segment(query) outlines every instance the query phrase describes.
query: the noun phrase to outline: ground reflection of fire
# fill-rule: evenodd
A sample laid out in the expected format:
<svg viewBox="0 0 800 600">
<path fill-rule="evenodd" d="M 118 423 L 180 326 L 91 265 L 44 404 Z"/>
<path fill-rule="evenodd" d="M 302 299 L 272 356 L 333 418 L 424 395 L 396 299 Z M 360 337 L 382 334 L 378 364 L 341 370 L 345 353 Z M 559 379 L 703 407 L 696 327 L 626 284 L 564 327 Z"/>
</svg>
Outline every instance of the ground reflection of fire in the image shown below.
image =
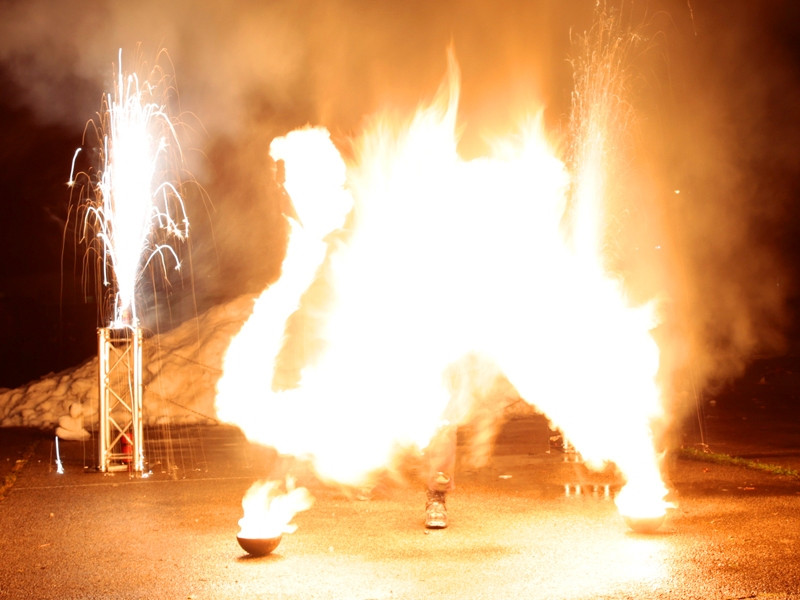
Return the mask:
<svg viewBox="0 0 800 600">
<path fill-rule="evenodd" d="M 293 222 L 282 277 L 258 298 L 251 318 L 231 343 L 218 389 L 217 410 L 221 419 L 239 425 L 250 440 L 274 447 L 282 453 L 309 458 L 322 479 L 354 485 L 368 484 L 371 474 L 391 466 L 398 449 L 424 448 L 444 416 L 462 422 L 473 409 L 472 399 L 485 396 L 501 372 L 523 398 L 546 414 L 590 464 L 600 469 L 613 462 L 627 483 L 616 499 L 620 512 L 630 519 L 659 519 L 668 507 L 652 431 L 661 415 L 661 397 L 655 381 L 660 352 L 650 333 L 656 325 L 653 306 L 630 306 L 622 282 L 606 271 L 603 250 L 610 136 L 615 136 L 609 103 L 620 90 L 591 78 L 579 95 L 570 169 L 556 155 L 538 119 L 530 120 L 515 139 L 497 141 L 491 156 L 465 162 L 457 153 L 458 66 L 451 56 L 448 77 L 434 101 L 405 124 L 377 119 L 354 144 L 354 157 L 347 166 L 323 129 L 298 130 L 272 143 L 272 157 L 286 162 L 286 185 L 303 225 Z M 287 321 L 323 263 L 322 274 L 333 292 L 317 335 L 324 348 L 312 364 L 305 365 L 297 388 L 271 392 L 272 369 L 281 351 Z M 342 226 L 350 201 L 354 204 L 344 241 L 326 244 L 327 234 Z"/>
</svg>

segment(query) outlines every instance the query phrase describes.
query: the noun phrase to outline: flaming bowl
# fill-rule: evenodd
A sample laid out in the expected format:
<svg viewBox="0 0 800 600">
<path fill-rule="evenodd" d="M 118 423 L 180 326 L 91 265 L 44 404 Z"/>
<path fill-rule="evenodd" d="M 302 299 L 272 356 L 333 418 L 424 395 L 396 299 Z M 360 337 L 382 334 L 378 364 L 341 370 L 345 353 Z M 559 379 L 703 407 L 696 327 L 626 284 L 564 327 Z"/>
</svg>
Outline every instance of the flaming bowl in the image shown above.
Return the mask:
<svg viewBox="0 0 800 600">
<path fill-rule="evenodd" d="M 280 536 L 269 538 L 252 538 L 237 536 L 237 540 L 242 549 L 249 554 L 256 557 L 264 556 L 274 551 L 280 543 L 282 536 Z"/>
<path fill-rule="evenodd" d="M 665 519 L 666 515 L 663 515 L 655 517 L 644 517 L 640 518 L 632 517 L 625 517 L 624 521 L 633 532 L 643 534 L 654 534 L 661 526 Z"/>
</svg>

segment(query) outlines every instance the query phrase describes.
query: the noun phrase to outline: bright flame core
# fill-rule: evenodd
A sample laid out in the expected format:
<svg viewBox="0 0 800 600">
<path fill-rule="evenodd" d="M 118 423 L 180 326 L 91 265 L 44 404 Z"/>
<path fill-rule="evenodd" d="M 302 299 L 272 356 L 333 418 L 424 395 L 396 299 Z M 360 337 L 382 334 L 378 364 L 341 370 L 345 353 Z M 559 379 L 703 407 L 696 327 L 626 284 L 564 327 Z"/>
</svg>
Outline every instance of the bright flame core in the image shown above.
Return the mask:
<svg viewBox="0 0 800 600">
<path fill-rule="evenodd" d="M 293 480 L 287 479 L 284 493 L 280 487 L 280 482 L 274 481 L 260 481 L 253 484 L 246 493 L 242 501 L 244 516 L 239 520 L 240 532 L 238 536 L 251 539 L 268 539 L 275 538 L 288 533 L 293 533 L 296 529 L 296 525 L 290 523 L 296 514 L 311 507 L 313 503 L 313 499 L 306 488 L 295 488 Z"/>
<path fill-rule="evenodd" d="M 239 425 L 250 439 L 274 447 L 281 452 L 310 458 L 322 478 L 350 484 L 364 483 L 372 471 L 389 466 L 398 448 L 425 447 L 443 419 L 461 423 L 469 412 L 471 399 L 494 382 L 496 370 L 485 381 L 479 377 L 449 378 L 463 356 L 473 353 L 501 370 L 523 398 L 545 413 L 592 466 L 614 462 L 628 482 L 617 500 L 622 515 L 649 516 L 665 513 L 664 489 L 651 431 L 661 414 L 660 394 L 655 382 L 660 354 L 650 332 L 656 324 L 652 306 L 629 307 L 621 281 L 604 272 L 601 248 L 605 196 L 602 147 L 591 146 L 571 174 L 556 156 L 536 119 L 516 139 L 497 142 L 490 157 L 464 162 L 457 153 L 456 121 L 458 70 L 451 56 L 449 78 L 431 106 L 422 107 L 407 126 L 378 122 L 355 143 L 356 155 L 345 176 L 355 206 L 347 242 L 328 249 L 326 276 L 334 295 L 319 336 L 325 341 L 322 357 L 305 369 L 297 389 L 272 392 L 263 366 L 273 365 L 281 349 L 286 321 L 325 258 L 322 237 L 335 221 L 324 217 L 325 228 L 292 228 L 282 277 L 262 294 L 248 323 L 231 343 L 218 389 L 217 408 L 221 419 Z M 326 162 L 312 163 L 318 152 L 312 146 L 287 156 L 287 189 L 297 204 L 324 215 L 331 198 L 341 198 L 345 192 L 337 154 L 326 152 Z M 294 188 L 289 176 L 292 159 L 319 185 L 308 198 Z M 304 237 L 312 238 L 310 260 L 296 266 L 296 249 Z M 598 141 L 611 134 L 592 122 L 591 131 Z M 293 133 L 274 146 L 305 141 Z M 336 177 L 327 178 L 328 164 L 336 165 Z M 570 188 L 579 190 L 567 211 Z M 471 381 L 469 389 L 459 388 L 453 381 Z"/>
<path fill-rule="evenodd" d="M 114 92 L 105 95 L 98 125 L 102 168 L 93 187 L 93 196 L 86 203 L 82 239 L 101 246 L 98 252 L 102 257 L 103 285 L 110 286 L 113 278 L 116 289 L 113 305 L 113 327 L 137 326 L 136 288 L 144 270 L 154 258 L 159 258 L 165 271 L 168 254 L 174 260 L 176 270 L 181 266 L 177 253 L 167 242 L 170 237 L 185 240 L 188 235 L 189 224 L 179 189 L 175 164 L 180 158 L 180 148 L 176 131 L 165 104 L 157 99 L 162 81 L 141 83 L 137 74 L 123 75 L 121 53 Z M 164 241 L 154 240 L 156 230 Z M 90 239 L 93 232 L 97 240 Z"/>
</svg>

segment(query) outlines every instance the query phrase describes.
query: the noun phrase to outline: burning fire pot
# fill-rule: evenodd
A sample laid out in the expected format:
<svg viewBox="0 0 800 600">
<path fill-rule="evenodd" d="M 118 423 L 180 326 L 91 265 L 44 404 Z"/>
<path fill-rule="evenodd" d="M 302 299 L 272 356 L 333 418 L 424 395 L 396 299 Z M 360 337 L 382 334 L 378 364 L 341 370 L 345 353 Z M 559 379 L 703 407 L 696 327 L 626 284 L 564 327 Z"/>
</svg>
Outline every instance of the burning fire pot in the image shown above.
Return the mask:
<svg viewBox="0 0 800 600">
<path fill-rule="evenodd" d="M 276 537 L 268 538 L 248 538 L 240 535 L 236 537 L 239 544 L 243 550 L 252 556 L 257 557 L 264 556 L 274 551 L 280 543 L 282 536 L 280 535 Z"/>
<path fill-rule="evenodd" d="M 643 534 L 654 534 L 661 526 L 665 520 L 665 515 L 645 518 L 623 517 L 626 524 L 633 532 Z"/>
</svg>

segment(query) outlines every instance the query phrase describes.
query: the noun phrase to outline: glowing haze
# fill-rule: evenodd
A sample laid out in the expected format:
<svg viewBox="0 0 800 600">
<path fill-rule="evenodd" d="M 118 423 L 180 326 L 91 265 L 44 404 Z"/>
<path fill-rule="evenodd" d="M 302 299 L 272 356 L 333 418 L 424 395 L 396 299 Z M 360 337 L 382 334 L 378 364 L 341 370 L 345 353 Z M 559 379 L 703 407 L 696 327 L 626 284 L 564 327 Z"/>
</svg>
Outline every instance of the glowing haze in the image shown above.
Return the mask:
<svg viewBox="0 0 800 600">
<path fill-rule="evenodd" d="M 362 116 L 386 110 L 407 113 L 434 89 L 444 69 L 443 48 L 453 42 L 463 71 L 459 116 L 467 126 L 458 146 L 465 157 L 488 155 L 481 142 L 486 131 L 508 135 L 518 112 L 543 100 L 548 128 L 569 111 L 575 33 L 588 30 L 599 10 L 608 10 L 634 26 L 638 46 L 628 62 L 635 78 L 625 100 L 635 103 L 639 127 L 626 195 L 632 199 L 623 215 L 626 274 L 646 288 L 669 295 L 668 323 L 674 334 L 661 348 L 673 414 L 695 411 L 697 394 L 738 374 L 755 354 L 780 351 L 789 315 L 785 303 L 796 291 L 793 258 L 780 243 L 797 196 L 781 175 L 795 172 L 795 124 L 785 119 L 798 103 L 796 68 L 793 2 L 690 3 L 685 0 L 570 2 L 539 0 L 364 2 L 360 0 L 277 2 L 241 0 L 234 11 L 224 3 L 203 1 L 96 3 L 91 10 L 71 0 L 16 0 L 0 3 L 0 65 L 15 85 L 5 100 L 29 108 L 41 122 L 67 124 L 78 134 L 101 91 L 108 89 L 108 64 L 119 48 L 142 47 L 148 54 L 167 47 L 180 81 L 181 106 L 200 118 L 208 135 L 197 142 L 183 138 L 192 167 L 214 204 L 213 226 L 201 203 L 189 202 L 195 291 L 207 305 L 260 290 L 277 276 L 285 238 L 284 224 L 275 215 L 275 197 L 264 183 L 263 160 L 267 141 L 306 123 L 325 124 L 337 138 L 359 130 Z M 37 146 L 27 131 L 18 139 L 32 141 L 39 162 L 50 143 Z M 193 304 L 188 302 L 180 319 L 193 317 Z M 652 265 L 659 260 L 670 263 L 666 274 Z M 59 246 L 63 227 L 52 227 Z"/>
<path fill-rule="evenodd" d="M 670 296 L 668 331 L 661 332 L 661 366 L 674 418 L 679 409 L 693 411 L 706 386 L 737 374 L 754 354 L 779 348 L 786 319 L 785 300 L 794 290 L 789 261 L 775 243 L 796 196 L 775 186 L 776 176 L 796 166 L 794 135 L 786 135 L 797 99 L 794 55 L 775 43 L 775 32 L 790 33 L 789 3 L 689 3 L 685 1 L 564 3 L 548 0 L 480 2 L 364 2 L 349 0 L 285 3 L 244 0 L 234 11 L 219 2 L 103 3 L 90 10 L 67 1 L 26 0 L 0 5 L 0 61 L 20 90 L 7 96 L 32 107 L 40 119 L 82 125 L 107 75 L 105 66 L 118 47 L 168 47 L 180 75 L 183 104 L 198 114 L 211 133 L 204 182 L 216 205 L 213 234 L 196 230 L 203 220 L 192 217 L 196 269 L 208 295 L 260 290 L 277 276 L 278 257 L 283 256 L 284 224 L 270 218 L 275 202 L 262 182 L 265 141 L 307 122 L 327 124 L 336 136 L 355 128 L 361 117 L 379 109 L 403 110 L 431 92 L 442 72 L 441 50 L 452 39 L 464 71 L 460 113 L 468 122 L 460 149 L 487 130 L 507 133 L 508 116 L 537 96 L 546 100 L 548 121 L 563 113 L 573 32 L 586 30 L 597 7 L 628 9 L 637 24 L 636 93 L 619 99 L 635 101 L 641 118 L 637 154 L 629 164 L 638 177 L 625 179 L 628 195 L 638 197 L 629 206 L 624 256 L 646 291 L 656 290 Z M 504 222 L 508 233 L 496 250 L 518 244 L 514 231 L 536 238 L 549 254 L 534 256 L 523 270 L 516 261 L 485 268 L 494 258 L 471 245 L 466 250 L 479 269 L 510 289 L 525 287 L 510 276 L 523 271 L 532 296 L 561 310 L 551 284 L 578 295 L 560 297 L 577 310 L 570 319 L 541 322 L 543 365 L 551 358 L 544 347 L 561 323 L 567 337 L 551 348 L 569 359 L 525 383 L 524 354 L 514 363 L 510 346 L 503 366 L 532 403 L 543 406 L 559 378 L 569 387 L 597 346 L 575 332 L 597 325 L 581 296 L 594 290 L 577 268 L 559 270 L 564 258 L 578 253 L 608 302 L 616 305 L 623 288 L 607 275 L 609 255 L 599 215 L 572 217 L 578 205 L 591 210 L 595 176 L 605 203 L 616 199 L 615 177 L 607 178 L 608 160 L 619 148 L 588 143 L 619 140 L 596 113 L 599 137 L 592 138 L 578 117 L 573 137 L 588 142 L 561 165 L 572 191 L 524 208 L 512 205 L 511 216 L 530 209 L 537 219 Z M 496 178 L 487 194 L 494 206 L 480 205 L 490 233 L 507 199 L 526 188 L 512 185 L 514 176 L 527 181 L 512 164 L 530 147 L 506 136 L 478 161 L 447 157 L 467 180 L 481 180 L 480 169 Z M 349 187 L 356 193 L 356 174 L 360 179 L 359 205 L 376 215 L 369 195 L 369 159 L 364 151 L 349 163 Z M 414 258 L 411 242 L 425 223 L 436 229 L 441 198 L 418 215 L 397 221 L 414 225 L 398 250 Z M 472 341 L 494 328 L 489 318 L 509 321 L 503 310 L 470 315 L 459 335 Z M 348 286 L 339 283 L 324 333 L 330 337 L 346 322 L 343 305 L 352 301 Z M 404 202 L 423 204 L 430 185 L 460 193 L 459 183 L 438 178 L 432 183 L 399 182 L 414 193 Z M 464 234 L 451 220 L 440 233 L 441 249 Z M 382 139 L 377 129 L 370 129 L 355 142 L 363 148 Z M 598 404 L 619 410 L 617 394 L 595 395 Z M 655 245 L 671 268 L 665 275 L 654 265 Z M 264 351 L 257 371 L 269 385 L 268 352 Z M 386 119 L 387 132 L 410 136 L 396 119 Z M 637 420 L 653 411 L 651 401 L 641 400 Z M 367 249 L 366 233 L 357 230 L 351 241 Z M 454 260 L 451 269 L 472 270 L 466 261 Z M 548 413 L 556 422 L 568 419 L 551 406 Z M 552 225 L 559 215 L 567 216 L 563 231 Z M 517 299 L 509 293 L 501 298 L 513 310 Z M 593 173 L 588 165 L 593 154 L 602 171 Z M 616 332 L 601 352 L 611 356 Z M 638 312 L 643 323 L 651 320 L 649 307 Z M 473 296 L 487 287 L 476 276 Z M 342 248 L 339 262 L 355 263 Z M 498 307 L 500 292 L 483 307 Z M 627 387 L 630 369 L 616 382 Z M 527 140 L 540 138 L 526 124 Z M 331 360 L 320 356 L 307 370 Z M 383 381 L 374 396 L 392 386 Z M 431 303 L 446 304 L 429 293 Z"/>
<path fill-rule="evenodd" d="M 600 242 L 604 229 L 604 194 L 602 148 L 579 157 L 572 172 L 558 159 L 537 118 L 530 119 L 513 138 L 494 141 L 491 156 L 464 161 L 457 152 L 458 67 L 452 54 L 447 78 L 432 104 L 421 107 L 407 123 L 377 118 L 353 144 L 354 154 L 343 180 L 338 152 L 321 135 L 291 134 L 273 145 L 281 149 L 291 140 L 302 146 L 286 159 L 286 185 L 304 223 L 319 211 L 327 227 L 292 225 L 282 277 L 262 294 L 248 323 L 231 343 L 218 389 L 218 416 L 241 427 L 251 440 L 275 447 L 280 452 L 308 458 L 323 479 L 357 485 L 368 482 L 371 474 L 391 465 L 398 449 L 423 448 L 444 419 L 459 423 L 469 414 L 471 398 L 489 388 L 495 377 L 457 377 L 473 363 L 458 360 L 469 354 L 500 368 L 523 398 L 545 413 L 594 467 L 614 462 L 628 482 L 618 500 L 623 515 L 642 517 L 662 515 L 667 505 L 651 428 L 661 415 L 661 399 L 655 381 L 660 355 L 650 332 L 656 323 L 650 306 L 633 307 L 626 299 L 623 283 L 604 271 Z M 272 375 L 282 346 L 286 320 L 326 257 L 319 244 L 334 222 L 325 216 L 329 206 L 342 206 L 345 182 L 354 203 L 345 238 L 329 247 L 323 272 L 333 293 L 319 335 L 323 349 L 292 390 L 272 391 Z M 301 191 L 293 193 L 292 173 L 315 180 L 314 207 Z M 577 127 L 590 132 L 593 145 L 614 134 L 593 118 Z M 318 148 L 328 146 L 324 161 Z"/>
</svg>

